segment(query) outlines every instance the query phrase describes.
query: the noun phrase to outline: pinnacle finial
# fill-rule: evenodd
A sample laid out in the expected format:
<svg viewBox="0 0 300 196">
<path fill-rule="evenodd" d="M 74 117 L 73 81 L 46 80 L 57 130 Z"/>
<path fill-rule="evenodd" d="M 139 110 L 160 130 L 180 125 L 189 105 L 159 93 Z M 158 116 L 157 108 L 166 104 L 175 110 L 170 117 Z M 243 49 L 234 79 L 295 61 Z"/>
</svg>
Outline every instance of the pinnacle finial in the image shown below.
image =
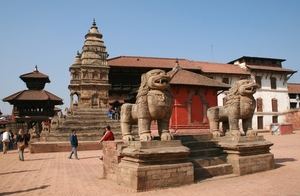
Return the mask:
<svg viewBox="0 0 300 196">
<path fill-rule="evenodd" d="M 38 72 L 38 66 L 36 64 L 34 71 L 37 72 Z"/>
<path fill-rule="evenodd" d="M 176 58 L 175 64 L 175 68 L 174 66 L 173 70 L 177 70 L 181 69 L 180 64 L 179 66 L 178 58 Z"/>
<path fill-rule="evenodd" d="M 95 17 L 93 20 L 93 26 L 96 26 Z"/>
</svg>

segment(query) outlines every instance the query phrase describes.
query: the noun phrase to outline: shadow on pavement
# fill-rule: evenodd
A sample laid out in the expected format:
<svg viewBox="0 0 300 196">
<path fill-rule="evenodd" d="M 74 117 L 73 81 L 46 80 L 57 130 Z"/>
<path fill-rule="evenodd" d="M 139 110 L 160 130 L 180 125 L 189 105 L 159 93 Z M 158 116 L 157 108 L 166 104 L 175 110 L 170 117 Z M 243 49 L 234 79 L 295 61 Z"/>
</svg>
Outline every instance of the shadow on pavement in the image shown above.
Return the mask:
<svg viewBox="0 0 300 196">
<path fill-rule="evenodd" d="M 36 170 L 19 170 L 21 171 L 17 171 L 2 173 L 0 173 L 0 175 L 10 174 L 15 173 L 20 173 L 25 172 L 38 171 Z"/>
<path fill-rule="evenodd" d="M 277 168 L 283 167 L 281 166 L 285 166 L 286 165 L 280 163 L 291 162 L 297 161 L 297 159 L 291 158 L 281 158 L 279 159 L 274 159 L 275 166 L 275 170 Z"/>
<path fill-rule="evenodd" d="M 84 157 L 82 158 L 78 157 L 81 159 L 90 159 L 102 157 L 100 155 L 98 156 Z"/>
<path fill-rule="evenodd" d="M 39 189 L 44 189 L 50 186 L 51 185 L 44 185 L 39 187 L 38 187 L 25 190 L 14 191 L 8 192 L 0 192 L 0 195 L 9 195 L 18 194 L 19 193 L 20 194 L 21 193 L 33 191 Z"/>
</svg>

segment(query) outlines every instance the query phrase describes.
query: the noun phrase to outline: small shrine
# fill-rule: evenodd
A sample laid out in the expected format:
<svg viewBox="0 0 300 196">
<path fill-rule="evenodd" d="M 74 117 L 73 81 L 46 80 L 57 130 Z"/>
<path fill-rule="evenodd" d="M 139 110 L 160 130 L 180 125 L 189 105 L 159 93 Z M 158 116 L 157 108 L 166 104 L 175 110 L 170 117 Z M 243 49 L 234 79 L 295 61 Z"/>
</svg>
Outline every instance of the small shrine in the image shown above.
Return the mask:
<svg viewBox="0 0 300 196">
<path fill-rule="evenodd" d="M 3 99 L 4 102 L 9 102 L 13 107 L 13 113 L 16 123 L 26 123 L 28 129 L 33 128 L 38 135 L 41 130 L 41 123 L 44 121 L 49 121 L 50 118 L 54 116 L 55 112 L 55 105 L 63 105 L 63 100 L 59 97 L 45 90 L 44 89 L 46 83 L 50 83 L 50 80 L 48 76 L 38 71 L 38 67 L 36 65 L 33 72 L 27 73 L 20 76 L 20 77 L 26 84 L 28 90 L 23 90 L 13 94 Z"/>
</svg>

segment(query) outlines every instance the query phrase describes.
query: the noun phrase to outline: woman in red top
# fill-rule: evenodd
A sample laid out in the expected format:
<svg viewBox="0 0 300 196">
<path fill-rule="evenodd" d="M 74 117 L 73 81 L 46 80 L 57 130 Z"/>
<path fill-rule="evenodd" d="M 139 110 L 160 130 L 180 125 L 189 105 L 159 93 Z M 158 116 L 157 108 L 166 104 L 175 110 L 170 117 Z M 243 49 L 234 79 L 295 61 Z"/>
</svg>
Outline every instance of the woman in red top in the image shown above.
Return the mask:
<svg viewBox="0 0 300 196">
<path fill-rule="evenodd" d="M 104 141 L 113 141 L 115 139 L 114 136 L 113 132 L 109 129 L 111 129 L 109 125 L 105 127 L 107 128 L 106 129 L 102 137 L 99 142 L 100 143 Z M 103 157 L 98 158 L 101 160 L 103 160 Z"/>
</svg>

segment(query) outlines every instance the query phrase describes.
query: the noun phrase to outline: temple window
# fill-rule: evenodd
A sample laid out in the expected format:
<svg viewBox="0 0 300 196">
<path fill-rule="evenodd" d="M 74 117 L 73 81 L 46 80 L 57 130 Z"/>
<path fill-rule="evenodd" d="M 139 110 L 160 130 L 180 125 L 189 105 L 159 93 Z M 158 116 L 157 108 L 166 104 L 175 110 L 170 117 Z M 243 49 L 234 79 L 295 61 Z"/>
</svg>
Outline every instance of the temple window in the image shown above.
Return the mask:
<svg viewBox="0 0 300 196">
<path fill-rule="evenodd" d="M 261 98 L 257 98 L 256 103 L 257 101 L 257 112 L 263 112 L 263 100 Z"/>
<path fill-rule="evenodd" d="M 272 101 L 272 112 L 278 112 L 278 106 L 277 99 L 273 98 Z"/>
<path fill-rule="evenodd" d="M 276 83 L 276 78 L 275 77 L 271 77 L 270 79 L 271 85 L 271 89 L 276 89 L 277 88 Z"/>
</svg>

